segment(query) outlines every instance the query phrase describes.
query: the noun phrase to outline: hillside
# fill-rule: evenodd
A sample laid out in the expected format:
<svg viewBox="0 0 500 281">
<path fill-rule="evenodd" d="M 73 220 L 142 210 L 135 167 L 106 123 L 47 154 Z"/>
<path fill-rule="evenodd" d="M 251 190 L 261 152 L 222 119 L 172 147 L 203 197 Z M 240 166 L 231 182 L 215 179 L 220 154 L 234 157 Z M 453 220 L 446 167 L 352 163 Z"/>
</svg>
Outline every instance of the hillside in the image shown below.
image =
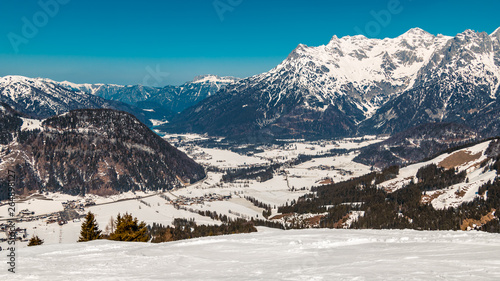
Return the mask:
<svg viewBox="0 0 500 281">
<path fill-rule="evenodd" d="M 39 191 L 58 191 L 75 195 L 90 193 L 106 195 L 131 190 L 164 190 L 182 186 L 202 179 L 205 175 L 204 169 L 199 165 L 155 134 L 137 119 L 128 113 L 103 109 L 71 111 L 65 114 L 48 118 L 42 121 L 18 117 L 13 115 L 3 116 L 3 120 L 14 120 L 13 125 L 4 129 L 3 134 L 7 136 L 2 147 L 0 170 L 2 177 L 8 168 L 15 170 L 20 180 L 17 187 L 18 192 L 24 195 Z"/>
<path fill-rule="evenodd" d="M 392 166 L 378 172 L 373 172 L 341 182 L 311 188 L 312 193 L 299 198 L 295 204 L 281 206 L 279 213 L 320 214 L 319 226 L 338 228 L 367 228 L 384 229 L 405 228 L 423 230 L 461 230 L 478 229 L 491 232 L 500 232 L 499 218 L 496 210 L 500 210 L 500 182 L 497 177 L 499 169 L 499 149 L 500 141 L 496 139 L 482 142 L 463 148 L 445 152 L 433 159 L 403 167 Z"/>
<path fill-rule="evenodd" d="M 475 140 L 480 139 L 480 135 L 475 131 L 465 125 L 450 123 L 426 123 L 396 134 L 384 141 L 362 148 L 360 154 L 353 160 L 359 163 L 380 168 L 385 168 L 392 165 L 396 165 L 400 166 L 421 161 L 447 149 L 472 142 Z"/>
</svg>

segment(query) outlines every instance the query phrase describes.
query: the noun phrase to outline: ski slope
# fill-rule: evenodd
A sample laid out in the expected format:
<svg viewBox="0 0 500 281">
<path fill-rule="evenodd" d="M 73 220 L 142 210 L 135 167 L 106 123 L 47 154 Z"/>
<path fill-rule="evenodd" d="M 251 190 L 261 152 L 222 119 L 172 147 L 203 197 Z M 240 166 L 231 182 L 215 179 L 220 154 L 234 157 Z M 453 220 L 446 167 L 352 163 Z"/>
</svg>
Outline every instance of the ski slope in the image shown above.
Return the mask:
<svg viewBox="0 0 500 281">
<path fill-rule="evenodd" d="M 263 228 L 256 233 L 202 238 L 158 244 L 108 241 L 104 240 L 81 243 L 46 245 L 26 248 L 17 250 L 18 264 L 16 274 L 8 273 L 6 264 L 2 262 L 0 276 L 2 280 L 193 280 L 472 280 L 500 280 L 500 261 L 497 256 L 500 251 L 500 235 L 478 232 L 440 232 L 401 230 L 344 230 L 314 229 L 285 231 Z"/>
</svg>

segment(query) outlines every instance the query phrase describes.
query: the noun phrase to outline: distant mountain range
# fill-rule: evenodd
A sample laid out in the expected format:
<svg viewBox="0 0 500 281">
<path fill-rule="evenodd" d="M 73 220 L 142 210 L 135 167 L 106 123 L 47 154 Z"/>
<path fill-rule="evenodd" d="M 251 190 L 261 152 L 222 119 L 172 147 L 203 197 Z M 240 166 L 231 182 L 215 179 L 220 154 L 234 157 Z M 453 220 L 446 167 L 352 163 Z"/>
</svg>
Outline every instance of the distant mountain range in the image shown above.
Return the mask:
<svg viewBox="0 0 500 281">
<path fill-rule="evenodd" d="M 107 195 L 133 190 L 165 190 L 195 182 L 205 177 L 204 168 L 154 133 L 137 119 L 129 113 L 106 109 L 82 109 L 47 118 L 43 121 L 23 117 L 5 104 L 0 106 L 0 179 L 6 179 L 7 170 L 14 170 L 19 181 L 16 186 L 16 192 L 24 195 L 39 191 L 58 191 L 75 195 L 89 193 Z"/>
<path fill-rule="evenodd" d="M 195 77 L 193 81 L 185 83 L 179 86 L 151 87 L 140 85 L 128 85 L 128 86 L 109 84 L 77 84 L 65 81 L 63 82 L 54 82 L 59 85 L 75 91 L 80 91 L 100 97 L 109 100 L 118 101 L 157 113 L 169 117 L 180 112 L 206 98 L 215 94 L 227 85 L 239 80 L 239 78 L 229 77 L 221 77 L 214 75 L 204 75 Z"/>
<path fill-rule="evenodd" d="M 213 95 L 219 90 L 229 84 L 238 80 L 238 78 L 228 77 L 220 77 L 213 75 L 197 76 L 192 82 L 188 82 L 180 86 L 168 86 L 161 88 L 148 87 L 140 85 L 132 85 L 126 86 L 110 84 L 77 84 L 65 81 L 59 82 L 43 78 L 29 78 L 21 76 L 10 76 L 0 77 L 0 101 L 9 105 L 16 110 L 34 118 L 46 118 L 76 109 L 93 108 L 105 108 L 125 111 L 134 115 L 150 127 L 154 124 L 150 120 L 166 120 L 186 108 L 193 105 L 209 96 Z"/>
<path fill-rule="evenodd" d="M 92 94 L 80 91 L 75 91 L 62 86 L 58 83 L 47 79 L 35 78 L 29 78 L 21 76 L 6 76 L 0 78 L 0 101 L 10 106 L 15 110 L 24 114 L 29 117 L 42 119 L 48 117 L 65 113 L 75 109 L 90 109 L 105 108 L 119 110 L 128 112 L 134 115 L 141 120 L 144 124 L 152 125 L 149 119 L 157 117 L 151 113 L 134 106 L 118 101 L 107 100 Z"/>
<path fill-rule="evenodd" d="M 310 47 L 301 44 L 280 64 L 268 72 L 243 79 L 229 85 L 214 95 L 187 109 L 160 128 L 168 132 L 195 132 L 240 139 L 299 138 L 313 139 L 381 133 L 397 133 L 417 125 L 433 122 L 450 122 L 466 124 L 478 129 L 483 135 L 495 135 L 500 133 L 499 128 L 500 105 L 498 101 L 500 80 L 500 28 L 490 35 L 483 32 L 468 30 L 453 37 L 430 34 L 419 28 L 415 28 L 394 39 L 369 39 L 361 35 L 341 38 L 334 37 L 326 46 Z"/>
</svg>

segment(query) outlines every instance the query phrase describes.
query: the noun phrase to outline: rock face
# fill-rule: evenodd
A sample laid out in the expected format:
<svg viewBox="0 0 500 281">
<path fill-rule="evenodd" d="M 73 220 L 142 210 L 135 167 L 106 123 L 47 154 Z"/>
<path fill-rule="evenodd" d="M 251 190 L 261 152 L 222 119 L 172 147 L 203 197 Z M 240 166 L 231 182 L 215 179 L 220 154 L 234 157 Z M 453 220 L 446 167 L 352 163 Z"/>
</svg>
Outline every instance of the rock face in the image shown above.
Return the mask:
<svg viewBox="0 0 500 281">
<path fill-rule="evenodd" d="M 72 194 L 94 193 L 103 195 L 132 190 L 158 190 L 169 189 L 200 180 L 205 176 L 204 169 L 198 164 L 154 133 L 137 119 L 126 112 L 102 109 L 87 110 L 75 110 L 65 114 L 48 118 L 41 122 L 37 120 L 20 117 L 14 113 L 2 114 L 2 123 L 8 119 L 10 125 L 2 129 L 2 135 L 10 135 L 10 138 L 2 138 L 0 172 L 4 175 L 7 169 L 15 170 L 19 179 L 17 188 L 22 194 L 37 191 L 59 191 Z M 2 112 L 7 112 L 4 106 Z"/>
<path fill-rule="evenodd" d="M 162 130 L 174 132 L 206 132 L 213 135 L 241 138 L 256 136 L 276 138 L 308 138 L 340 137 L 371 133 L 396 133 L 420 124 L 431 122 L 455 122 L 486 127 L 484 133 L 489 134 L 499 128 L 494 121 L 497 117 L 493 113 L 500 110 L 496 102 L 500 79 L 500 51 L 499 30 L 491 35 L 468 30 L 454 37 L 432 35 L 416 27 L 395 39 L 369 39 L 363 36 L 334 38 L 326 45 L 312 48 L 301 44 L 279 65 L 268 72 L 241 80 L 229 85 L 217 94 L 186 110 L 168 124 L 163 125 Z"/>
</svg>

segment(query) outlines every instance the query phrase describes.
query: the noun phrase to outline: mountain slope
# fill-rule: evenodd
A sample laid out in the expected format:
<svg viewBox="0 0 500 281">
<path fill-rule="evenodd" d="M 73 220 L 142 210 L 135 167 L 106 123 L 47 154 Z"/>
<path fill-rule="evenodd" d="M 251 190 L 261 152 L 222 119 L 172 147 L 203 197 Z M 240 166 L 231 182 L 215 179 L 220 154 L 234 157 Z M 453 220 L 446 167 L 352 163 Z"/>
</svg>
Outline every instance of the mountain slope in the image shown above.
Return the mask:
<svg viewBox="0 0 500 281">
<path fill-rule="evenodd" d="M 464 125 L 451 123 L 426 123 L 396 134 L 382 142 L 370 145 L 361 149 L 361 153 L 353 159 L 353 161 L 367 165 L 381 168 L 385 168 L 392 165 L 396 165 L 400 166 L 421 161 L 447 149 L 463 144 L 471 143 L 476 140 L 480 139 L 480 135 L 470 128 Z"/>
<path fill-rule="evenodd" d="M 204 169 L 199 165 L 155 134 L 137 119 L 128 113 L 104 109 L 73 110 L 68 113 L 48 118 L 41 123 L 37 120 L 18 117 L 13 115 L 8 116 L 18 121 L 5 130 L 14 137 L 6 144 L 2 144 L 0 171 L 4 174 L 7 168 L 15 170 L 18 177 L 24 179 L 18 183 L 18 191 L 25 194 L 37 191 L 60 191 L 72 194 L 83 194 L 87 193 L 108 194 L 131 190 L 156 190 L 169 189 L 200 180 L 205 176 Z"/>
<path fill-rule="evenodd" d="M 498 175 L 498 167 L 499 147 L 500 143 L 498 139 L 483 142 L 463 148 L 446 152 L 427 161 L 414 164 L 400 169 L 398 176 L 382 183 L 378 186 L 389 192 L 393 192 L 404 189 L 406 185 L 412 181 L 417 182 L 425 178 L 431 164 L 450 171 L 464 172 L 464 180 L 457 183 L 447 185 L 443 187 L 436 184 L 429 184 L 425 190 L 421 192 L 421 196 L 420 201 L 424 204 L 430 204 L 436 209 L 441 209 L 453 207 L 475 200 L 479 202 L 488 198 L 492 199 L 495 195 L 487 196 L 487 188 L 484 184 L 496 182 Z M 482 211 L 490 212 L 489 207 Z"/>
</svg>

